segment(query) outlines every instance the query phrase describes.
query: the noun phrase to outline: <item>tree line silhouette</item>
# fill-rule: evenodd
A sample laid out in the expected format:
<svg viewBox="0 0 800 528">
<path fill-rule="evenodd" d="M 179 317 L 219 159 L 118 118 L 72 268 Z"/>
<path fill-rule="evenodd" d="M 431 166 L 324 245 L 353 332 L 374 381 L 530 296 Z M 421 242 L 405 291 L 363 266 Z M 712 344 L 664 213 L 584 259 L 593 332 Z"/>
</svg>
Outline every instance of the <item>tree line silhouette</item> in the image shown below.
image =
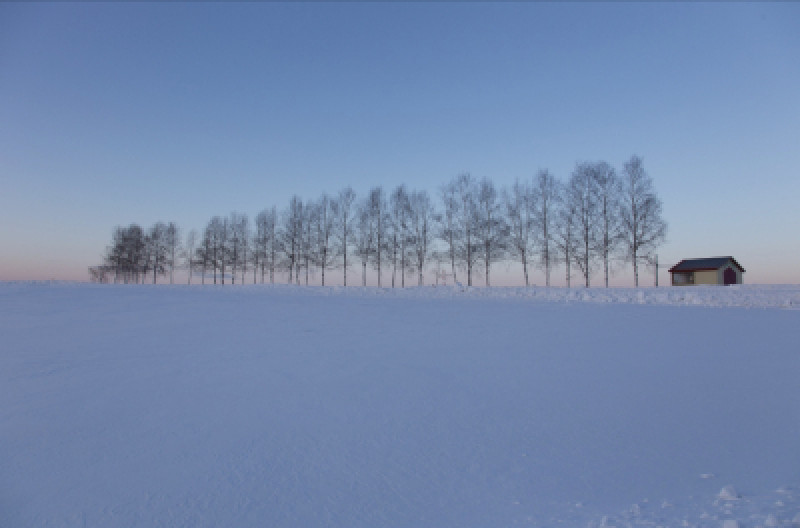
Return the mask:
<svg viewBox="0 0 800 528">
<path fill-rule="evenodd" d="M 295 195 L 283 211 L 274 206 L 256 214 L 251 226 L 248 216 L 240 213 L 212 217 L 202 231 L 189 230 L 184 241 L 176 224 L 158 222 L 147 230 L 136 224 L 115 228 L 102 265 L 89 267 L 91 281 L 136 283 L 167 276 L 172 284 L 176 268 L 187 271 L 189 285 L 197 272 L 201 283 L 251 282 L 276 282 L 276 272 L 288 273 L 288 283 L 309 284 L 309 273 L 319 272 L 323 287 L 329 270 L 342 269 L 344 286 L 348 286 L 348 271 L 355 260 L 361 271 L 361 286 L 367 286 L 367 269 L 376 271 L 377 286 L 383 286 L 384 275 L 390 272 L 391 286 L 405 287 L 407 277 L 422 286 L 425 272 L 435 263 L 439 275 L 444 267 L 453 281 L 464 280 L 471 287 L 476 273 L 483 271 L 485 285 L 490 286 L 492 266 L 502 261 L 520 262 L 526 287 L 528 283 L 531 266 L 543 270 L 547 287 L 554 269 L 563 264 L 568 288 L 575 270 L 587 288 L 594 273 L 601 268 L 606 288 L 614 260 L 632 264 L 634 284 L 638 288 L 640 265 L 652 263 L 658 246 L 664 242 L 667 226 L 662 217 L 662 205 L 640 157 L 632 156 L 619 171 L 604 161 L 578 163 L 565 183 L 544 168 L 529 180 L 517 181 L 509 188 L 498 189 L 489 178 L 477 179 L 468 173 L 460 174 L 438 189 L 438 203 L 424 190 L 410 190 L 402 184 L 387 194 L 382 186 L 373 187 L 361 200 L 349 186 L 334 196 L 324 194 L 316 200 L 304 201 Z"/>
</svg>

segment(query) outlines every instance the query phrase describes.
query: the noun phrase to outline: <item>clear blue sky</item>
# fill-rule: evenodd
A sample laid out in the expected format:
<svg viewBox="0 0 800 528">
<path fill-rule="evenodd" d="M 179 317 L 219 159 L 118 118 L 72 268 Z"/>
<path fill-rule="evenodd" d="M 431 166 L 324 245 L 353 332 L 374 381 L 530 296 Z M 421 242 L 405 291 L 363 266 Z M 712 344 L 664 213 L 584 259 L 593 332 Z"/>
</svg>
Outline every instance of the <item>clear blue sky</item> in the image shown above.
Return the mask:
<svg viewBox="0 0 800 528">
<path fill-rule="evenodd" d="M 87 279 L 86 267 L 100 262 L 114 226 L 175 220 L 183 229 L 202 228 L 211 216 L 239 210 L 252 216 L 267 206 L 284 207 L 293 193 L 308 199 L 351 185 L 362 195 L 374 184 L 435 190 L 461 171 L 491 178 L 501 187 L 546 167 L 565 180 L 577 161 L 605 160 L 618 167 L 634 153 L 642 156 L 663 201 L 669 239 L 660 252 L 662 265 L 671 265 L 680 258 L 734 254 L 748 271 L 745 282 L 800 283 L 800 4 L 792 3 L 433 3 L 245 3 L 239 4 L 145 3 L 0 4 L 0 279 Z M 630 272 L 622 269 L 614 282 L 631 285 Z"/>
</svg>

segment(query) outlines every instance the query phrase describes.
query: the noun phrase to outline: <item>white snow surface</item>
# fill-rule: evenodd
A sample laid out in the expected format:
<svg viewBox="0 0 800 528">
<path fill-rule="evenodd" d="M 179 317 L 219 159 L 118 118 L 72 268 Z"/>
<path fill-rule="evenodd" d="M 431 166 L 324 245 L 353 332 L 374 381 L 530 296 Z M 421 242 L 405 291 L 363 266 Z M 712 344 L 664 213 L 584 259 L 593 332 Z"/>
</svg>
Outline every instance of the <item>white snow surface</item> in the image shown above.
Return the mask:
<svg viewBox="0 0 800 528">
<path fill-rule="evenodd" d="M 276 286 L 138 286 L 49 283 L 0 283 L 0 527 L 19 527 L 482 527 L 549 526 L 752 527 L 797 525 L 800 512 L 800 370 L 799 286 L 635 289 L 410 288 L 405 290 Z"/>
</svg>

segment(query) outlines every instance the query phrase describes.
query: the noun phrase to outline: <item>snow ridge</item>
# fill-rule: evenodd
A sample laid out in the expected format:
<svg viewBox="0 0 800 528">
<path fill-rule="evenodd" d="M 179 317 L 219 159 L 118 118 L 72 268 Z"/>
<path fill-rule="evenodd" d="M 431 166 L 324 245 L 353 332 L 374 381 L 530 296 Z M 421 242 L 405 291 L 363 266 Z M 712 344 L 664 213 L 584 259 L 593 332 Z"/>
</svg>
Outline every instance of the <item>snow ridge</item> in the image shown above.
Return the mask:
<svg viewBox="0 0 800 528">
<path fill-rule="evenodd" d="M 305 286 L 280 284 L 208 285 L 99 285 L 76 282 L 58 281 L 10 281 L 0 283 L 0 295 L 4 291 L 48 287 L 113 288 L 134 288 L 147 290 L 151 288 L 171 288 L 175 289 L 192 288 L 218 289 L 233 292 L 261 293 L 266 289 L 286 294 L 309 295 L 342 295 L 364 297 L 438 299 L 517 299 L 544 302 L 567 303 L 635 304 L 669 306 L 733 307 L 754 308 L 775 308 L 800 311 L 800 285 L 753 285 L 629 288 L 617 287 L 607 288 L 519 287 L 468 287 L 460 284 L 454 285 L 395 288 L 324 286 Z"/>
</svg>

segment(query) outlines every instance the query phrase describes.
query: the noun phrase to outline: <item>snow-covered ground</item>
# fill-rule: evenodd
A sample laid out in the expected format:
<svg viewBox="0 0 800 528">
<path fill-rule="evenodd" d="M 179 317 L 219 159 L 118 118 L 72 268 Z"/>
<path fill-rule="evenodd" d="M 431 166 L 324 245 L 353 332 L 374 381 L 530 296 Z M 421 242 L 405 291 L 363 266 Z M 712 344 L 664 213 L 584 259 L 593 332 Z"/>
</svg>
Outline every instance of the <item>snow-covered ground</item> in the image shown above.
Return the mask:
<svg viewBox="0 0 800 528">
<path fill-rule="evenodd" d="M 648 526 L 741 527 L 800 526 L 800 349 L 798 342 L 800 287 L 665 288 L 636 290 L 419 288 L 398 290 L 248 286 L 129 286 L 0 282 L 0 527 L 88 526 L 373 527 Z"/>
</svg>

